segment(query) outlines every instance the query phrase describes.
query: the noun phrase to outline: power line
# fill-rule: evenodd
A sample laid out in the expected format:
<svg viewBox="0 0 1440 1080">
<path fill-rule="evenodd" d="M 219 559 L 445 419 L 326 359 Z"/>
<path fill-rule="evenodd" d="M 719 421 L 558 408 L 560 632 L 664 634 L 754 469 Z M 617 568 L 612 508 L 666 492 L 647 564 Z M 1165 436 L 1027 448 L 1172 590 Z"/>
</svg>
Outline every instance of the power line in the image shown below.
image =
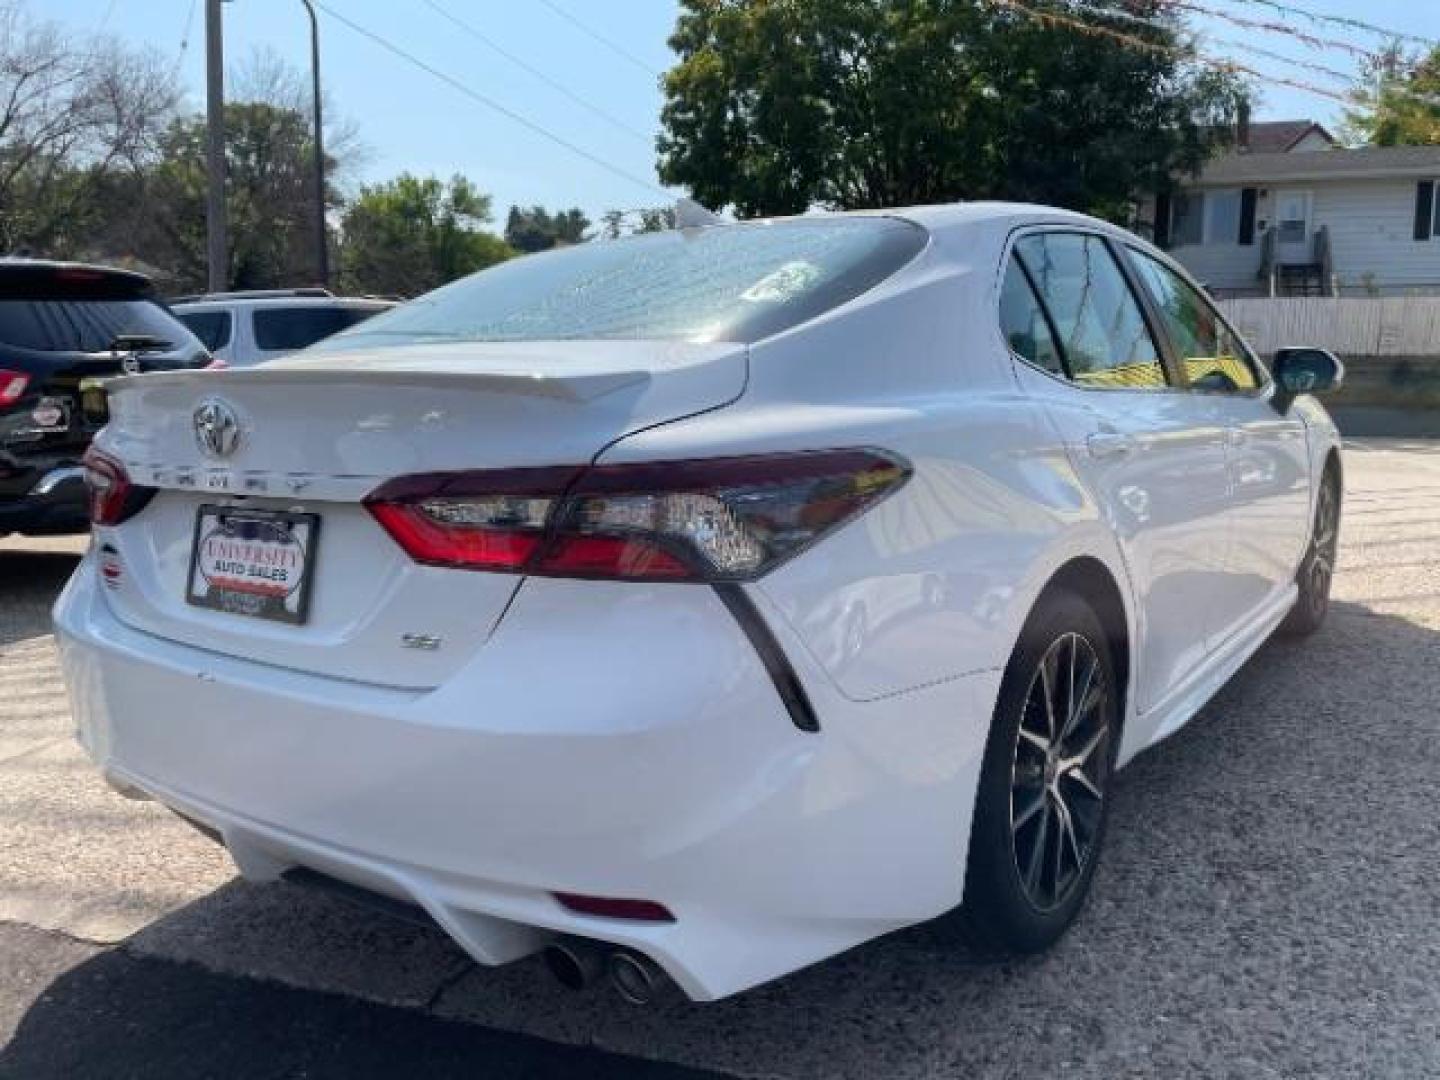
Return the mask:
<svg viewBox="0 0 1440 1080">
<path fill-rule="evenodd" d="M 1317 37 L 1282 23 L 1252 20 L 1226 13 L 1191 0 L 1163 0 L 1173 7 L 1220 18 L 1244 28 L 1284 34 L 1316 49 L 1327 48 L 1338 49 L 1365 60 L 1380 62 L 1385 59 L 1383 55 L 1346 41 Z M 1400 87 L 1394 87 L 1392 91 L 1412 101 L 1432 108 L 1440 107 L 1440 96 L 1420 93 Z M 1300 87 L 1315 92 L 1316 88 Z M 1347 100 L 1347 105 L 1354 102 Z"/>
<path fill-rule="evenodd" d="M 1191 48 L 1181 48 L 1149 40 L 1054 12 L 1037 10 L 1015 0 L 987 0 L 989 2 L 1020 13 L 1034 20 L 1054 26 L 1064 26 L 1093 36 L 1104 37 L 1124 45 L 1153 53 L 1196 62 L 1224 72 L 1243 75 L 1262 81 L 1297 89 L 1349 105 L 1350 99 L 1340 93 L 1295 79 L 1264 73 L 1252 67 L 1231 60 L 1212 57 Z"/>
<path fill-rule="evenodd" d="M 1284 23 L 1247 18 L 1190 0 L 1161 0 L 1168 6 L 1193 13 L 1211 16 L 1241 28 L 1284 35 L 1301 42 L 1313 49 L 1322 50 L 1329 49 L 1343 51 L 1358 58 L 1373 59 L 1379 54 L 1349 41 L 1311 34 Z"/>
<path fill-rule="evenodd" d="M 1284 54 L 1245 42 L 1214 38 L 1214 44 L 1223 48 L 1236 50 L 1311 72 L 1354 87 L 1357 83 L 1354 74 L 1321 64 L 1289 57 Z"/>
<path fill-rule="evenodd" d="M 1225 39 L 1214 39 L 1216 45 L 1237 50 L 1324 76 L 1329 79 L 1345 84 L 1352 94 L 1363 94 L 1367 88 L 1355 74 L 1322 64 L 1293 57 L 1249 43 Z M 1282 33 L 1312 47 L 1324 47 L 1330 39 L 1319 39 L 1280 24 L 1259 22 L 1225 14 L 1189 0 L 1165 0 L 1175 7 L 1206 14 L 1214 14 L 1247 27 L 1273 33 Z M 1161 20 L 1140 16 L 1126 10 L 1099 6 L 1087 0 L 1081 0 L 1085 12 L 1149 27 L 1170 28 Z M 1440 106 L 1440 97 L 1421 93 L 1396 86 L 1390 88 L 1390 92 L 1420 104 L 1432 107 Z M 1376 62 L 1383 61 L 1383 55 L 1345 42 L 1331 42 L 1330 47 L 1344 48 L 1346 52 Z M 1275 77 L 1262 74 L 1240 65 L 1232 65 L 1233 69 L 1255 77 L 1275 81 Z M 1321 88 L 1282 79 L 1283 84 L 1315 93 L 1321 92 Z"/>
<path fill-rule="evenodd" d="M 445 9 L 434 0 L 423 1 L 438 14 L 466 32 L 509 61 L 524 70 L 573 102 L 649 146 L 653 143 L 652 137 L 575 93 L 540 69 L 522 59 L 503 47 L 477 28 Z"/>
<path fill-rule="evenodd" d="M 190 42 L 190 38 L 193 22 L 198 0 L 190 0 L 177 55 L 173 70 L 175 76 L 178 76 L 186 55 Z"/>
<path fill-rule="evenodd" d="M 1432 48 L 1440 46 L 1440 40 L 1411 33 L 1384 28 L 1352 17 L 1312 11 L 1276 0 L 1232 0 L 1238 3 L 1246 3 L 1270 9 L 1284 16 L 1300 17 L 1317 24 L 1323 23 L 1340 26 L 1373 34 L 1392 40 L 1406 40 Z"/>
<path fill-rule="evenodd" d="M 551 0 L 540 0 L 540 2 L 561 18 L 569 22 L 590 37 L 642 70 L 658 79 L 662 76 L 659 71 L 619 43 L 597 31 Z"/>
<path fill-rule="evenodd" d="M 669 193 L 659 186 L 603 159 L 463 83 L 334 10 L 322 0 L 314 0 L 316 6 L 330 17 L 415 67 L 442 81 L 464 95 L 606 171 L 633 184 L 661 194 L 669 199 Z"/>
<path fill-rule="evenodd" d="M 1282 63 L 1352 85 L 1356 82 L 1354 73 L 1344 71 L 1318 63 L 1294 58 L 1272 50 L 1246 42 L 1215 38 L 1212 43 L 1221 47 L 1246 52 L 1276 62 Z M 1153 29 L 1174 30 L 1173 26 L 1162 19 L 1143 16 L 1128 10 L 1100 5 L 1089 0 L 1081 0 L 1085 13 L 1126 22 Z"/>
</svg>

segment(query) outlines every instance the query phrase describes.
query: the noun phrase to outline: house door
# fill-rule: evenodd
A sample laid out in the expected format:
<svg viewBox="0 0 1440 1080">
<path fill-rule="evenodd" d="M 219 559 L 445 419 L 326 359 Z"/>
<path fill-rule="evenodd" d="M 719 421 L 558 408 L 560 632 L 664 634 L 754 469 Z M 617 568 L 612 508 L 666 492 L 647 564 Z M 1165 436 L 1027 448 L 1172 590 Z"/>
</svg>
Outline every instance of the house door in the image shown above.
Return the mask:
<svg viewBox="0 0 1440 1080">
<path fill-rule="evenodd" d="M 1274 198 L 1274 226 L 1276 230 L 1276 262 L 1287 265 L 1314 263 L 1312 234 L 1313 196 L 1311 191 L 1276 191 Z"/>
</svg>

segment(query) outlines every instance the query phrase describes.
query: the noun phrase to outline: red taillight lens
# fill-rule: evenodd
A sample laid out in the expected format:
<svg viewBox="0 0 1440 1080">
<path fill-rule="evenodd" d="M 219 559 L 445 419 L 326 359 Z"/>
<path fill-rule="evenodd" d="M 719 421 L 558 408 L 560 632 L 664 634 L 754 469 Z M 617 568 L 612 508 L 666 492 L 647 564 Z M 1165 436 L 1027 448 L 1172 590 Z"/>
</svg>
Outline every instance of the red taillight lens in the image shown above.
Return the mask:
<svg viewBox="0 0 1440 1080">
<path fill-rule="evenodd" d="M 544 516 L 532 526 L 519 522 L 504 524 L 494 519 L 487 521 L 480 516 L 486 508 L 480 503 L 475 513 L 462 516 L 456 513 L 457 503 L 451 501 L 427 500 L 417 504 L 377 503 L 370 505 L 371 513 L 416 561 L 436 565 L 498 570 L 520 570 L 530 561 L 543 536 Z"/>
<path fill-rule="evenodd" d="M 6 407 L 14 404 L 22 397 L 30 381 L 30 376 L 22 372 L 0 368 L 0 407 Z"/>
<path fill-rule="evenodd" d="M 462 473 L 439 473 L 400 477 L 383 485 L 364 500 L 369 511 L 412 558 L 424 564 L 479 570 L 523 572 L 538 551 L 554 506 L 579 473 L 579 468 L 561 467 Z"/>
<path fill-rule="evenodd" d="M 415 560 L 429 564 L 556 576 L 658 581 L 718 581 L 755 579 L 858 514 L 901 485 L 911 473 L 906 462 L 886 452 L 869 449 L 825 451 L 570 469 L 524 469 L 400 478 L 385 485 L 365 500 L 372 514 Z"/>
<path fill-rule="evenodd" d="M 132 484 L 122 463 L 91 446 L 84 456 L 85 480 L 89 494 L 89 511 L 91 523 L 99 525 L 117 525 L 131 517 L 147 504 L 155 489 Z"/>
</svg>

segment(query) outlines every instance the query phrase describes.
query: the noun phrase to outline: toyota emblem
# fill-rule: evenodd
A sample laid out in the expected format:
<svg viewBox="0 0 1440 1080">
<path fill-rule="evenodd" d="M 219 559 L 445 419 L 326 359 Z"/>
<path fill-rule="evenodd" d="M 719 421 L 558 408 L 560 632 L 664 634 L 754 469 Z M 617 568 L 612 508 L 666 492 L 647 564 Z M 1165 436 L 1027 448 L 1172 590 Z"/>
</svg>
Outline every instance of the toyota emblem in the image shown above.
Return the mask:
<svg viewBox="0 0 1440 1080">
<path fill-rule="evenodd" d="M 238 415 L 232 407 L 220 399 L 212 398 L 201 402 L 194 411 L 192 419 L 196 442 L 202 452 L 211 457 L 227 457 L 235 452 L 241 441 L 241 428 Z"/>
</svg>

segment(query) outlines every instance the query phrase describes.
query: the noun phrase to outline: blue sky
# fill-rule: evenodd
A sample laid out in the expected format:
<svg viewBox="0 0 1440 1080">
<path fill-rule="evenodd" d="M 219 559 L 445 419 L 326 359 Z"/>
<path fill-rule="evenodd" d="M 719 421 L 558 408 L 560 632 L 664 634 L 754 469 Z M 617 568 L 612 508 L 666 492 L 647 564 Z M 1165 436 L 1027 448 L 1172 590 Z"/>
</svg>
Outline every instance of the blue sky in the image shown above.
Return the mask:
<svg viewBox="0 0 1440 1080">
<path fill-rule="evenodd" d="M 540 0 L 433 0 L 586 101 L 648 138 L 610 124 L 499 55 L 419 0 L 322 0 L 328 6 L 454 78 L 627 173 L 654 182 L 653 138 L 661 101 L 656 75 L 672 58 L 665 43 L 677 10 L 676 0 L 549 0 L 557 7 L 619 44 L 634 58 L 616 54 Z M 322 13 L 322 60 L 328 95 L 339 110 L 357 122 L 370 153 L 361 176 L 379 179 L 401 171 L 465 174 L 493 194 L 501 216 L 511 202 L 582 207 L 593 216 L 606 208 L 651 205 L 664 200 L 654 189 L 609 173 L 411 66 Z M 203 105 L 203 0 L 29 0 L 29 7 L 81 33 L 103 29 L 178 58 L 187 14 L 196 9 L 180 72 L 196 109 Z M 225 5 L 226 55 L 237 60 L 258 47 L 272 49 L 308 71 L 308 24 L 300 0 L 235 0 Z M 1236 50 L 1221 41 L 1246 43 L 1343 70 L 1354 70 L 1354 59 L 1333 51 L 1313 51 L 1297 41 L 1206 18 L 1196 25 L 1213 39 L 1212 50 L 1257 68 L 1328 86 L 1333 81 Z M 1310 11 L 1329 11 L 1440 40 L 1440 3 L 1428 0 L 1287 0 Z M 1313 117 L 1327 123 L 1338 119 L 1339 105 L 1320 97 L 1277 86 L 1263 86 L 1259 118 Z M 1250 0 L 1205 0 L 1203 5 L 1254 19 L 1278 18 Z M 1294 21 L 1295 27 L 1375 48 L 1381 40 L 1357 32 Z"/>
</svg>

